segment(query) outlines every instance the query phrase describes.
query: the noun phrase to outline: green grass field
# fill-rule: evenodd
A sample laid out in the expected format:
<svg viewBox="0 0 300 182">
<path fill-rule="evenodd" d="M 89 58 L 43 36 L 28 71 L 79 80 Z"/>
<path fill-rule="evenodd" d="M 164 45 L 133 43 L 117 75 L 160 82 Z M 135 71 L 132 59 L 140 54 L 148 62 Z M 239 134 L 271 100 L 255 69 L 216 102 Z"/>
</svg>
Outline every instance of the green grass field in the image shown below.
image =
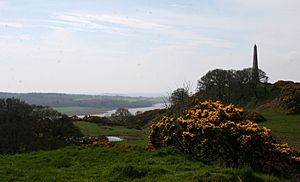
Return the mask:
<svg viewBox="0 0 300 182">
<path fill-rule="evenodd" d="M 277 138 L 283 142 L 286 142 L 293 147 L 299 150 L 300 150 L 300 115 L 287 115 L 281 111 L 277 111 L 268 109 L 269 110 L 264 110 L 260 112 L 267 118 L 267 121 L 261 124 L 271 129 L 272 134 Z"/>
<path fill-rule="evenodd" d="M 0 182 L 13 181 L 70 181 L 77 182 L 110 181 L 178 181 L 238 181 L 281 181 L 271 176 L 255 173 L 250 169 L 234 169 L 224 168 L 212 165 L 206 165 L 198 161 L 192 161 L 182 155 L 180 155 L 161 150 L 155 151 L 148 151 L 139 146 L 131 146 L 118 144 L 117 146 L 111 148 L 101 147 L 93 147 L 89 148 L 79 147 L 67 147 L 51 151 L 44 151 L 13 155 L 0 156 Z"/>
</svg>

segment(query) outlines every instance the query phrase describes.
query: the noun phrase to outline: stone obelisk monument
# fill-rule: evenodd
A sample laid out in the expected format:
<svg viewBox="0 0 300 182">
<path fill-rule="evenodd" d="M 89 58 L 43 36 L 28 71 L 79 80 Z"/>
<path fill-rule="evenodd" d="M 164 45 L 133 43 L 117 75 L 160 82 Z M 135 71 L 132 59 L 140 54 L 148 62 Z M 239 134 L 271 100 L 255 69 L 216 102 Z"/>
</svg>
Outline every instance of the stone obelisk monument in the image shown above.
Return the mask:
<svg viewBox="0 0 300 182">
<path fill-rule="evenodd" d="M 258 63 L 257 48 L 256 43 L 254 46 L 253 60 L 252 73 L 252 80 L 255 85 L 259 82 L 259 78 Z"/>
</svg>

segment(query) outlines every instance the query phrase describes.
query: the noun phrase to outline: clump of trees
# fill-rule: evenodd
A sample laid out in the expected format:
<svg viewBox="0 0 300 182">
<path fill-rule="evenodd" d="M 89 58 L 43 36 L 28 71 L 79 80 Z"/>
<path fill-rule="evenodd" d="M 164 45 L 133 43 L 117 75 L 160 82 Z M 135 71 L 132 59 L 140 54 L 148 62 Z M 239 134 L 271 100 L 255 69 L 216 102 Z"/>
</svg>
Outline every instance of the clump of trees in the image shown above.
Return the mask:
<svg viewBox="0 0 300 182">
<path fill-rule="evenodd" d="M 252 68 L 247 68 L 242 70 L 231 70 L 215 69 L 210 71 L 203 76 L 198 82 L 198 87 L 196 95 L 196 98 L 203 100 L 208 100 L 208 99 L 221 101 L 225 103 L 235 103 L 240 105 L 244 105 L 249 102 L 252 97 L 263 97 L 267 95 L 265 87 L 265 92 L 257 92 L 257 84 L 262 83 L 267 83 L 268 78 L 265 72 L 259 69 L 258 72 L 258 79 L 259 83 L 254 83 L 252 75 Z"/>
<path fill-rule="evenodd" d="M 78 136 L 82 136 L 82 134 L 78 128 L 74 126 L 69 117 L 58 112 L 48 107 L 30 105 L 24 102 L 17 99 L 11 98 L 6 99 L 0 99 L 0 153 L 9 154 L 23 152 L 27 152 L 35 150 L 46 149 L 51 149 L 59 147 L 66 145 L 66 138 L 71 137 Z"/>
<path fill-rule="evenodd" d="M 126 124 L 124 123 L 128 122 L 132 115 L 128 109 L 124 108 L 118 108 L 115 112 L 111 114 L 111 118 L 117 122 L 121 124 Z"/>
<path fill-rule="evenodd" d="M 244 118 L 244 109 L 236 108 L 233 104 L 224 105 L 219 102 L 206 101 L 200 103 L 189 109 L 180 116 L 174 117 L 166 116 L 159 119 L 151 125 L 151 132 L 149 136 L 149 140 L 151 145 L 156 148 L 166 147 L 175 151 L 186 154 L 195 159 L 215 163 L 219 163 L 225 166 L 230 167 L 238 168 L 246 165 L 250 166 L 255 170 L 274 174 L 293 179 L 299 179 L 300 169 L 300 153 L 290 147 L 286 144 L 277 143 L 270 133 L 269 129 L 258 126 L 258 124 Z"/>
</svg>

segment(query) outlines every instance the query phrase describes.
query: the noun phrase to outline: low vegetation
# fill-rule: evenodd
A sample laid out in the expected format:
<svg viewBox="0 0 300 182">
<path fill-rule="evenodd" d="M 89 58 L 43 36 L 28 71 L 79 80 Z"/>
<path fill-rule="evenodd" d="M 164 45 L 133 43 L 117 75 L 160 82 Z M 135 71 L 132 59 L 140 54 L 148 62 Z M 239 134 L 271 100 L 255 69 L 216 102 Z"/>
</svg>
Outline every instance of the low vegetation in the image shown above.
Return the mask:
<svg viewBox="0 0 300 182">
<path fill-rule="evenodd" d="M 0 181 L 75 181 L 81 182 L 84 181 L 160 181 L 219 181 L 225 182 L 254 181 L 285 181 L 278 178 L 254 172 L 252 169 L 248 168 L 237 169 L 225 168 L 213 165 L 206 165 L 198 161 L 195 161 L 182 155 L 163 150 L 149 151 L 137 146 L 132 146 L 120 144 L 114 147 L 68 147 L 51 151 L 45 151 L 5 156 L 0 156 Z"/>
</svg>

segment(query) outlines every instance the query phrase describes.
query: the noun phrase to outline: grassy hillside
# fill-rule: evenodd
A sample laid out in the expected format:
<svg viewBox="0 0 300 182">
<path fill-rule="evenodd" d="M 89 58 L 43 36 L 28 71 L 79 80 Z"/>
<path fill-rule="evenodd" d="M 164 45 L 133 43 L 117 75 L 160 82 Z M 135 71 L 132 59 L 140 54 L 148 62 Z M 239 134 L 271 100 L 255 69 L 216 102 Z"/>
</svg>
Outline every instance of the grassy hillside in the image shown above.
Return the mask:
<svg viewBox="0 0 300 182">
<path fill-rule="evenodd" d="M 299 150 L 300 150 L 300 115 L 287 115 L 280 110 L 268 109 L 269 110 L 264 110 L 260 112 L 267 118 L 267 121 L 261 124 L 271 129 L 273 135 L 277 136 L 275 137 L 277 138 L 283 142 L 287 142 L 288 143 L 293 147 L 294 147 Z"/>
<path fill-rule="evenodd" d="M 281 181 L 278 179 L 270 176 L 255 173 L 250 169 L 227 169 L 216 166 L 206 165 L 200 162 L 190 160 L 181 155 L 171 153 L 164 151 L 147 151 L 140 147 L 131 147 L 124 145 L 117 145 L 116 147 L 110 148 L 94 147 L 90 148 L 78 147 L 68 147 L 52 151 L 45 151 L 7 156 L 0 156 L 0 181 L 75 181 L 130 181 Z"/>
</svg>

